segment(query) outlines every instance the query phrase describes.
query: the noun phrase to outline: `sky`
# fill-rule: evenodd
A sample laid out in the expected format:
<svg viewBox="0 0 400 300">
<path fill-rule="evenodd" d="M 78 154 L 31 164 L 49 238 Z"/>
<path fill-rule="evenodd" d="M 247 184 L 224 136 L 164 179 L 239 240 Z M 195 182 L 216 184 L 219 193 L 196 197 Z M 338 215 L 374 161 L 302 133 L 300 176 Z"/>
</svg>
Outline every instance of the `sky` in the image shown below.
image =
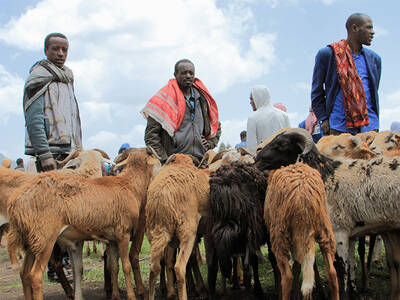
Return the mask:
<svg viewBox="0 0 400 300">
<path fill-rule="evenodd" d="M 249 97 L 251 87 L 262 83 L 270 89 L 272 103 L 281 102 L 286 105 L 292 128 L 306 118 L 310 104 L 311 81 L 316 52 L 321 48 L 346 37 L 345 22 L 349 15 L 355 12 L 365 13 L 371 17 L 376 32 L 370 48 L 382 57 L 382 76 L 379 90 L 380 102 L 380 130 L 388 130 L 392 121 L 400 119 L 400 76 L 397 75 L 400 31 L 399 1 L 395 0 L 148 0 L 71 0 L 67 1 L 51 0 L 0 0 L 0 153 L 14 160 L 24 156 L 24 144 L 25 128 L 22 104 L 23 87 L 30 68 L 36 61 L 45 58 L 42 43 L 49 32 L 62 32 L 68 37 L 70 46 L 66 65 L 73 70 L 75 78 L 75 93 L 79 104 L 82 126 L 84 149 L 101 148 L 114 158 L 121 144 L 126 142 L 135 147 L 144 146 L 144 130 L 147 122 L 139 112 L 146 103 L 173 75 L 175 61 L 186 57 L 195 63 L 196 75 L 208 88 L 218 105 L 222 131 L 220 142 L 233 145 L 240 142 L 239 133 L 246 128 L 247 118 L 252 113 Z"/>
</svg>

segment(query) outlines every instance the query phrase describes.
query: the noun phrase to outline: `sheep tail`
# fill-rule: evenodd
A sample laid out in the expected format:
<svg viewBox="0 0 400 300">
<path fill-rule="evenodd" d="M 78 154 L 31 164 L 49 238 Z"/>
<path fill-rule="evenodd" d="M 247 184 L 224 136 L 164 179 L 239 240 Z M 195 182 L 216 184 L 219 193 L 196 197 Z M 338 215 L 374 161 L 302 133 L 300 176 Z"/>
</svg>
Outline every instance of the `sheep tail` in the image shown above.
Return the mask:
<svg viewBox="0 0 400 300">
<path fill-rule="evenodd" d="M 305 254 L 302 265 L 303 280 L 301 288 L 301 291 L 304 298 L 307 299 L 310 297 L 313 289 L 314 283 L 314 272 L 313 267 L 315 259 L 315 250 L 309 248 L 308 252 Z"/>
<path fill-rule="evenodd" d="M 231 276 L 232 270 L 232 266 L 231 253 L 232 249 L 235 249 L 235 242 L 239 239 L 240 231 L 237 223 L 232 220 L 232 221 L 221 223 L 219 222 L 213 227 L 212 232 L 216 242 L 216 250 L 220 266 L 221 272 L 226 278 Z"/>
</svg>

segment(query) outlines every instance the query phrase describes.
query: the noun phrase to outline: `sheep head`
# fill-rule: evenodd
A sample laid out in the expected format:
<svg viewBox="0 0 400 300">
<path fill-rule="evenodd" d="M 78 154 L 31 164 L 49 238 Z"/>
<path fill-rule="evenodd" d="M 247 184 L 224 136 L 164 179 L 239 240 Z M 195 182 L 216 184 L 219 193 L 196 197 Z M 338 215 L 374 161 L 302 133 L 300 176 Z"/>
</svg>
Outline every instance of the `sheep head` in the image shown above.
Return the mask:
<svg viewBox="0 0 400 300">
<path fill-rule="evenodd" d="M 145 148 L 131 148 L 127 149 L 117 156 L 114 161 L 115 165 L 112 169 L 112 173 L 115 174 L 127 172 L 131 169 L 137 169 L 146 170 L 151 167 L 152 176 L 155 176 L 160 171 L 161 167 L 161 163 L 159 157 L 154 150 L 150 146 Z"/>
<path fill-rule="evenodd" d="M 276 169 L 294 163 L 298 160 L 299 156 L 307 154 L 312 151 L 318 152 L 310 134 L 306 130 L 299 128 L 295 128 L 291 129 L 288 129 L 280 133 L 276 136 L 260 150 L 256 156 L 255 165 L 259 170 Z"/>
<path fill-rule="evenodd" d="M 302 128 L 293 128 L 279 134 L 257 154 L 255 166 L 262 171 L 277 169 L 281 167 L 296 163 L 297 161 L 301 161 L 320 172 L 324 182 L 328 177 L 328 176 L 333 174 L 337 167 L 341 165 L 341 161 L 330 159 L 319 152 L 313 142 L 310 134 Z"/>
<path fill-rule="evenodd" d="M 383 131 L 376 134 L 373 140 L 369 145 L 370 149 L 376 153 L 379 154 L 383 154 L 391 151 L 400 149 L 400 134 L 394 133 L 390 131 Z"/>
<path fill-rule="evenodd" d="M 354 136 L 348 133 L 343 133 L 339 135 L 333 135 L 325 136 L 320 139 L 317 144 L 317 149 L 323 154 L 331 158 L 337 158 L 344 157 L 356 159 L 370 159 L 376 156 L 376 153 L 369 149 L 369 148 L 365 142 L 363 142 L 360 136 Z"/>
<path fill-rule="evenodd" d="M 170 155 L 164 165 L 171 165 L 190 166 L 194 166 L 194 162 L 198 162 L 197 158 L 195 158 L 189 155 L 181 154 L 174 154 Z"/>
</svg>

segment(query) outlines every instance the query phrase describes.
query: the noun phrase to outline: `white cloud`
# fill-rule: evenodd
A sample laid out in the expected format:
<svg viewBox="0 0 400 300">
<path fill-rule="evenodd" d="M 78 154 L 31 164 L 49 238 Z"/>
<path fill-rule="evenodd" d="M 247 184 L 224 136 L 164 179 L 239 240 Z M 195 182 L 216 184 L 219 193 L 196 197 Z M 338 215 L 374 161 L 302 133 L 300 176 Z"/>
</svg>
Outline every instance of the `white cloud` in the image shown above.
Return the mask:
<svg viewBox="0 0 400 300">
<path fill-rule="evenodd" d="M 7 123 L 10 114 L 14 114 L 21 115 L 23 111 L 22 104 L 22 96 L 23 92 L 24 80 L 18 76 L 10 73 L 3 67 L 5 66 L 0 65 L 0 122 L 3 124 Z"/>
<path fill-rule="evenodd" d="M 195 1 L 176 0 L 172 1 L 161 1 L 153 0 L 140 2 L 124 0 L 113 1 L 101 0 L 71 0 L 68 6 L 60 6 L 58 0 L 43 0 L 18 18 L 14 18 L 0 29 L 0 40 L 23 49 L 42 49 L 43 38 L 48 32 L 57 31 L 64 32 L 70 40 L 70 60 L 66 63 L 72 67 L 76 78 L 77 91 L 90 95 L 93 99 L 110 90 L 110 86 L 116 82 L 129 84 L 142 80 L 165 81 L 172 76 L 172 67 L 177 60 L 183 57 L 191 58 L 195 62 L 197 73 L 208 85 L 211 91 L 220 92 L 237 82 L 248 81 L 267 73 L 275 60 L 274 49 L 275 36 L 271 34 L 254 35 L 247 39 L 243 39 L 243 33 L 247 30 L 245 25 L 252 20 L 252 12 L 248 9 L 238 18 L 234 8 L 223 11 L 217 8 L 213 0 Z"/>
<path fill-rule="evenodd" d="M 157 0 L 141 1 L 117 0 L 112 2 L 105 0 L 70 0 L 67 6 L 60 6 L 59 0 L 42 0 L 34 7 L 26 10 L 22 15 L 15 17 L 0 27 L 0 42 L 19 48 L 21 52 L 42 50 L 44 36 L 50 32 L 62 32 L 66 34 L 70 43 L 69 56 L 66 64 L 74 71 L 75 81 L 75 91 L 80 107 L 83 126 L 84 147 L 101 147 L 108 151 L 115 151 L 123 141 L 138 145 L 144 145 L 143 136 L 145 121 L 139 113 L 148 99 L 173 76 L 173 67 L 176 61 L 182 58 L 189 58 L 195 63 L 196 74 L 206 85 L 215 97 L 238 83 L 242 84 L 268 74 L 276 60 L 275 47 L 276 35 L 271 32 L 256 33 L 252 8 L 243 6 L 238 1 L 218 9 L 214 0 Z M 242 127 L 235 130 L 230 126 L 225 126 L 224 135 L 232 145 L 239 141 L 239 132 L 246 128 L 244 122 Z M 12 90 L 22 93 L 23 80 L 19 79 L 18 84 Z M 16 108 L 21 112 L 21 93 L 13 98 L 18 98 Z M 1 101 L 5 98 L 0 97 L 1 109 L 5 105 Z M 119 128 L 126 128 L 122 132 Z"/>
</svg>

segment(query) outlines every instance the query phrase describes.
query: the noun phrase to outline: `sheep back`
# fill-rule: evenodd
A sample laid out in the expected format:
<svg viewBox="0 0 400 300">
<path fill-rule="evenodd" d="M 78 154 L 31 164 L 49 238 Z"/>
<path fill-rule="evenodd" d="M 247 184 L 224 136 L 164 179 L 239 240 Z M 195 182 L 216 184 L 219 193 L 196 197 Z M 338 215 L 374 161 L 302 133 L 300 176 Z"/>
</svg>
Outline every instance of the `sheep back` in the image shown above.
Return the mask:
<svg viewBox="0 0 400 300">
<path fill-rule="evenodd" d="M 296 257 L 302 261 L 309 244 L 317 238 L 320 239 L 320 243 L 326 243 L 335 253 L 336 247 L 336 243 L 334 237 L 327 210 L 324 186 L 320 173 L 316 170 L 303 163 L 297 163 L 271 172 L 268 181 L 268 189 L 266 194 L 264 210 L 264 218 L 270 233 L 272 249 L 282 251 L 289 259 L 289 250 L 296 244 Z"/>
</svg>

